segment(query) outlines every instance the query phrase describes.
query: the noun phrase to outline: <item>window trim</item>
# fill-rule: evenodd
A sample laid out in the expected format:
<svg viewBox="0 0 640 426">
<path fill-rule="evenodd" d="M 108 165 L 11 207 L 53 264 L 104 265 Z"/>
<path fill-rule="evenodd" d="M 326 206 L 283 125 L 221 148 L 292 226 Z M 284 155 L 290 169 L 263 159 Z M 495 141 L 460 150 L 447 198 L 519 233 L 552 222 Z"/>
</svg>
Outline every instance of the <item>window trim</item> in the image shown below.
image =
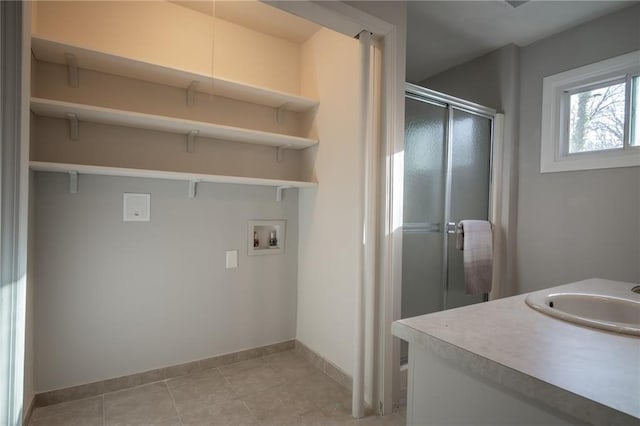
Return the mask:
<svg viewBox="0 0 640 426">
<path fill-rule="evenodd" d="M 629 116 L 637 118 L 639 119 L 632 123 L 630 119 L 627 124 L 628 128 L 629 145 L 635 147 L 640 147 L 640 113 L 637 112 L 640 110 L 640 75 L 630 77 L 630 90 L 632 94 L 627 101 L 628 101 L 628 106 Z M 638 144 L 634 145 L 631 145 L 631 138 L 637 134 Z M 633 94 L 634 90 L 638 93 L 634 99 Z"/>
<path fill-rule="evenodd" d="M 567 92 L 572 92 L 606 83 L 624 80 L 628 82 L 630 75 L 638 75 L 640 71 L 640 51 L 635 51 L 623 55 L 553 75 L 544 78 L 543 83 L 542 117 L 541 130 L 541 153 L 540 172 L 545 173 L 582 170 L 640 166 L 640 147 L 628 144 L 630 119 L 625 121 L 625 138 L 623 148 L 569 154 L 564 142 L 566 138 L 565 131 L 568 117 L 566 113 L 568 100 Z M 630 118 L 630 95 L 626 99 L 625 115 Z"/>
</svg>

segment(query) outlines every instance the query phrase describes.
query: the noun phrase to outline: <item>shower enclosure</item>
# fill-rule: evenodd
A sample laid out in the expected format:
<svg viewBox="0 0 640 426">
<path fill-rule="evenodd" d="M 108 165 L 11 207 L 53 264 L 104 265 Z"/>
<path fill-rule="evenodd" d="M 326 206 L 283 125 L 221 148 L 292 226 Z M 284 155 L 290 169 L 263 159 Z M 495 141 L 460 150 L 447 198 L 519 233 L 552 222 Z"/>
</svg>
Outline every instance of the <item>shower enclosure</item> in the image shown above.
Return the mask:
<svg viewBox="0 0 640 426">
<path fill-rule="evenodd" d="M 401 317 L 406 318 L 483 301 L 483 295 L 471 296 L 465 294 L 462 257 L 462 252 L 455 248 L 455 226 L 462 219 L 489 220 L 491 176 L 491 162 L 494 110 L 407 83 L 405 103 L 404 198 L 403 219 L 402 298 Z M 403 342 L 401 357 L 406 362 L 406 343 Z"/>
</svg>

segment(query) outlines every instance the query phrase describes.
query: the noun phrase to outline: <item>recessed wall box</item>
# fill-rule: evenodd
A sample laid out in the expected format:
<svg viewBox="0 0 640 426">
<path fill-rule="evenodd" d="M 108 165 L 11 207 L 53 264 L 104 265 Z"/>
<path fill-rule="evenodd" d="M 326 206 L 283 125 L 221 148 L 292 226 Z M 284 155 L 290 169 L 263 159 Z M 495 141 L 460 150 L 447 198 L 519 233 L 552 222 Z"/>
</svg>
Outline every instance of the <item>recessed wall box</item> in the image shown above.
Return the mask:
<svg viewBox="0 0 640 426">
<path fill-rule="evenodd" d="M 257 255 L 280 254 L 284 253 L 286 231 L 285 220 L 250 220 L 248 223 L 248 255 Z"/>
<path fill-rule="evenodd" d="M 150 222 L 150 194 L 128 193 L 124 193 L 123 202 L 123 221 L 128 222 L 128 221 L 139 222 Z"/>
</svg>

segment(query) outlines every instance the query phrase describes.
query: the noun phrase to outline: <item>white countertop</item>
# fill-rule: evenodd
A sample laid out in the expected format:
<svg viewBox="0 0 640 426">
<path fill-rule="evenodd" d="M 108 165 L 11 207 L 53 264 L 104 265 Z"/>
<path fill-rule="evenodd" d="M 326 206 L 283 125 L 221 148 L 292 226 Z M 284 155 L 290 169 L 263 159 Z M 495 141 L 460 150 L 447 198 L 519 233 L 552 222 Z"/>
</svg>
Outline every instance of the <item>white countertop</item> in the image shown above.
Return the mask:
<svg viewBox="0 0 640 426">
<path fill-rule="evenodd" d="M 640 424 L 640 338 L 587 328 L 553 318 L 534 310 L 525 304 L 526 294 L 411 318 L 393 322 L 392 333 L 397 337 L 435 352 L 441 356 L 459 364 L 462 368 L 485 377 L 575 417 L 596 424 Z M 558 291 L 566 286 L 555 287 Z"/>
</svg>

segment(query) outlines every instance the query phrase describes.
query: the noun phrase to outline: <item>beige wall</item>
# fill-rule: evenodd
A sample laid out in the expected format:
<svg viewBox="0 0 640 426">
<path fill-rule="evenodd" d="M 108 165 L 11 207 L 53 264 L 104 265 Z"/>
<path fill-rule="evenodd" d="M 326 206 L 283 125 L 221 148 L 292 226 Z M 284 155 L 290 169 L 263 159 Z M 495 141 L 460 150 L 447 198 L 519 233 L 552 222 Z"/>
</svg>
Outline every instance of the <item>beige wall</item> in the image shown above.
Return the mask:
<svg viewBox="0 0 640 426">
<path fill-rule="evenodd" d="M 291 93 L 298 93 L 300 89 L 300 45 L 264 34 L 218 19 L 214 23 L 210 16 L 167 2 L 159 1 L 72 1 L 68 2 L 45 1 L 37 3 L 34 34 L 63 42 L 99 50 L 148 62 L 205 74 L 213 74 L 217 76 Z"/>
<path fill-rule="evenodd" d="M 302 46 L 302 94 L 320 99 L 320 104 L 312 126 L 311 135 L 320 139 L 318 147 L 309 149 L 303 154 L 304 170 L 310 174 L 304 178 L 316 178 L 319 185 L 316 190 L 301 190 L 299 205 L 300 230 L 299 240 L 297 339 L 351 375 L 353 368 L 355 317 L 355 294 L 358 277 L 359 233 L 357 211 L 359 197 L 357 191 L 360 176 L 358 172 L 359 150 L 358 136 L 360 55 L 358 41 L 323 28 Z"/>
<path fill-rule="evenodd" d="M 312 136 L 321 139 L 318 148 L 311 148 L 304 153 L 303 179 L 316 178 L 319 185 L 316 191 L 306 190 L 300 192 L 300 236 L 298 284 L 298 339 L 349 374 L 353 374 L 355 350 L 355 297 L 359 278 L 361 238 L 359 211 L 362 158 L 358 140 L 360 80 L 361 74 L 359 44 L 356 39 L 339 35 L 325 29 L 318 33 L 303 45 L 302 86 L 303 96 L 319 97 L 320 105 L 312 129 Z M 406 6 L 404 2 L 349 2 L 350 5 L 396 25 L 396 52 L 397 78 L 395 82 L 399 99 L 392 100 L 398 103 L 397 113 L 399 122 L 403 122 L 404 108 L 405 45 L 406 35 Z M 382 361 L 382 356 L 375 357 L 368 348 L 365 361 L 365 400 L 378 408 L 383 396 L 377 395 L 375 388 L 391 378 L 380 376 L 377 363 Z M 366 329 L 368 339 L 382 346 L 377 334 L 381 327 L 387 327 L 382 316 L 383 310 L 376 305 L 375 321 L 368 323 L 374 327 Z M 401 142 L 393 140 L 394 147 L 401 148 Z M 385 335 L 390 336 L 390 330 L 385 330 Z M 384 98 L 381 102 L 393 102 Z M 375 303 L 383 303 L 377 298 Z"/>
</svg>

